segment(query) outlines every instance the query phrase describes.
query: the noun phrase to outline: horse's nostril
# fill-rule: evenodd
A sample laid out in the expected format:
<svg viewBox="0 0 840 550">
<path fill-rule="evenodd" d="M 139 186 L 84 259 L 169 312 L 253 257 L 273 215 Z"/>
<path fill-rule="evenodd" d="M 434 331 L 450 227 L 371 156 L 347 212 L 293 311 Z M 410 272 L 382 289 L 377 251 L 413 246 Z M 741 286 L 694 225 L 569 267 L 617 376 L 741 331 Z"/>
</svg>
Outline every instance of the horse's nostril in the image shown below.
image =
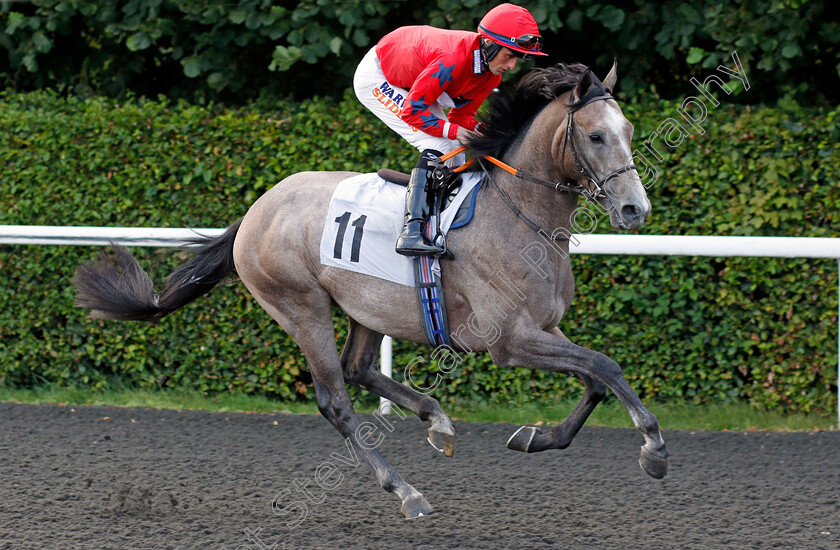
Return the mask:
<svg viewBox="0 0 840 550">
<path fill-rule="evenodd" d="M 634 220 L 638 218 L 642 215 L 642 211 L 640 207 L 636 205 L 626 205 L 622 207 L 622 214 L 626 219 L 630 220 Z"/>
</svg>

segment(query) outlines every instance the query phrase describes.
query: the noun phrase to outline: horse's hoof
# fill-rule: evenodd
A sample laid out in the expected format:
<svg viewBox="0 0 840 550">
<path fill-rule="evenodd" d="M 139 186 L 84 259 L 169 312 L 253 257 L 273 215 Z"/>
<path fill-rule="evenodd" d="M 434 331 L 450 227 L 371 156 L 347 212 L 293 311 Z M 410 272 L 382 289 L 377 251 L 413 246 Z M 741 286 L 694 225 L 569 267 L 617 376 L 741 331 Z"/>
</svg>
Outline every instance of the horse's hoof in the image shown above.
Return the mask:
<svg viewBox="0 0 840 550">
<path fill-rule="evenodd" d="M 403 502 L 401 510 L 406 519 L 414 519 L 429 515 L 434 512 L 434 509 L 422 495 L 417 495 L 419 496 L 412 497 Z"/>
<path fill-rule="evenodd" d="M 667 450 L 664 457 L 656 456 L 650 453 L 642 446 L 639 462 L 640 466 L 647 474 L 656 479 L 660 479 L 664 478 L 667 472 Z"/>
<path fill-rule="evenodd" d="M 527 453 L 534 438 L 539 432 L 537 428 L 529 426 L 522 426 L 510 437 L 507 443 L 507 448 L 513 450 Z"/>
<path fill-rule="evenodd" d="M 452 457 L 454 453 L 454 435 L 453 435 L 431 430 L 428 431 L 428 436 L 427 440 L 431 446 L 448 457 Z"/>
</svg>

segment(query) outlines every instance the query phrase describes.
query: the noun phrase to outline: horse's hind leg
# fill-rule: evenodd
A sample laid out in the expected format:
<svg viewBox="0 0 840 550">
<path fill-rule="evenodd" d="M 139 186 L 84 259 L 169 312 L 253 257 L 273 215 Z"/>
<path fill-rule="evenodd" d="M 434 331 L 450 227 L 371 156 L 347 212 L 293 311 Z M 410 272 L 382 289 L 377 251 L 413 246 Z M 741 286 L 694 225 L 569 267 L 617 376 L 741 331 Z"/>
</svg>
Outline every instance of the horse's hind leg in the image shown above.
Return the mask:
<svg viewBox="0 0 840 550">
<path fill-rule="evenodd" d="M 366 425 L 376 427 L 369 423 L 360 423 L 341 379 L 341 389 L 337 391 L 332 376 L 326 384 L 313 374 L 313 381 L 315 386 L 319 411 L 359 452 L 374 472 L 381 487 L 387 491 L 395 493 L 401 500 L 401 511 L 408 520 L 431 514 L 434 510 L 422 494 L 406 482 L 375 448 L 381 443 L 381 435 L 377 438 L 371 435 L 372 430 Z"/>
<path fill-rule="evenodd" d="M 434 510 L 422 494 L 406 482 L 376 449 L 382 443 L 383 435 L 374 433 L 378 427 L 368 422 L 360 422 L 347 392 L 335 342 L 335 334 L 332 322 L 330 297 L 321 289 L 314 288 L 307 292 L 296 291 L 293 296 L 284 295 L 280 290 L 268 297 L 252 285 L 248 285 L 251 292 L 263 308 L 295 339 L 307 360 L 313 378 L 319 411 L 358 452 L 374 472 L 381 487 L 396 494 L 402 501 L 401 510 L 405 517 L 411 519 L 430 514 Z M 275 306 L 284 302 L 296 304 L 297 309 L 292 312 Z"/>
<path fill-rule="evenodd" d="M 350 317 L 350 328 L 347 341 L 341 355 L 341 362 L 347 382 L 365 389 L 390 400 L 400 406 L 413 412 L 422 420 L 431 422 L 428 434 L 430 443 L 450 458 L 454 452 L 454 428 L 449 417 L 445 414 L 437 400 L 429 396 L 397 382 L 381 373 L 377 367 L 379 348 L 383 335 L 366 328 Z"/>
</svg>

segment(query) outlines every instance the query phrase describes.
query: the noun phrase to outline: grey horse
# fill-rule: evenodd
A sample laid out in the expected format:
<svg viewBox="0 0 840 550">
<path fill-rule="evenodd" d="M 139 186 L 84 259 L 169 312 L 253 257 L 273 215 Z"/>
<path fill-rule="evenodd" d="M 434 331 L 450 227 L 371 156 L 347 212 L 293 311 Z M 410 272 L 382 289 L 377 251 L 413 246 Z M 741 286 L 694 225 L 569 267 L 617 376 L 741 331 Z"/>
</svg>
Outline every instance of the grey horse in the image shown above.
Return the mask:
<svg viewBox="0 0 840 550">
<path fill-rule="evenodd" d="M 557 326 L 572 301 L 575 284 L 568 256 L 579 198 L 585 196 L 608 212 L 611 225 L 621 230 L 642 227 L 651 207 L 631 157 L 632 126 L 610 94 L 617 80 L 615 64 L 602 83 L 586 66 L 561 64 L 525 74 L 511 97 L 494 96 L 485 130 L 467 144 L 477 158 L 495 157 L 516 169 L 509 172 L 481 160 L 473 166 L 487 172 L 478 196 L 473 222 L 448 234 L 448 246 L 456 259 L 442 261 L 443 284 L 454 352 L 488 352 L 494 363 L 502 367 L 522 366 L 570 374 L 584 381 L 583 399 L 563 422 L 549 431 L 523 426 L 508 440 L 508 448 L 528 453 L 567 447 L 609 387 L 623 404 L 645 440 L 639 461 L 644 471 L 656 479 L 666 476 L 668 454 L 655 416 L 647 410 L 624 377 L 619 365 L 604 355 L 571 343 Z M 197 237 L 192 258 L 173 272 L 160 293 L 132 255 L 120 246 L 102 254 L 98 262 L 79 265 L 75 279 L 76 303 L 97 318 L 156 321 L 211 290 L 234 270 L 259 303 L 299 345 L 311 370 L 319 410 L 373 470 L 381 487 L 402 499 L 401 511 L 408 519 L 428 515 L 434 509 L 420 492 L 406 482 L 362 433 L 368 425 L 355 412 L 345 386 L 348 382 L 384 397 L 429 422 L 429 442 L 449 456 L 454 453 L 454 425 L 434 398 L 382 375 L 376 366 L 382 335 L 417 342 L 424 341 L 414 289 L 370 276 L 320 264 L 319 247 L 330 198 L 339 182 L 356 174 L 348 172 L 305 172 L 288 176 L 256 201 L 245 215 L 218 237 Z M 337 352 L 331 310 L 336 304 L 348 314 L 350 330 L 342 353 Z"/>
</svg>

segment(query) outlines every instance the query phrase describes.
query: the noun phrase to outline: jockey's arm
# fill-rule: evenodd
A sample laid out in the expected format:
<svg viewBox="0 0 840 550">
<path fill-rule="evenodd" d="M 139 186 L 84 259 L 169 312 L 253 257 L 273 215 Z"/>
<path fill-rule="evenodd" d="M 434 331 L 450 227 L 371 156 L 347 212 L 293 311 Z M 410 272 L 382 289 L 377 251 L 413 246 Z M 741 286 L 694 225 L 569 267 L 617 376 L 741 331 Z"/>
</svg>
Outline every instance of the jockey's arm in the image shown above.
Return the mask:
<svg viewBox="0 0 840 550">
<path fill-rule="evenodd" d="M 457 132 L 457 127 L 434 115 L 429 109 L 445 90 L 445 85 L 441 86 L 438 78 L 432 75 L 436 72 L 434 67 L 430 66 L 420 74 L 412 85 L 406 98 L 399 116 L 403 121 L 425 133 L 435 137 L 445 137 L 449 139 L 455 139 Z"/>
<path fill-rule="evenodd" d="M 493 91 L 495 87 L 495 83 L 491 81 L 484 85 L 476 88 L 468 92 L 465 97 L 460 97 L 456 99 L 456 106 L 449 111 L 447 118 L 450 123 L 459 125 L 458 136 L 458 140 L 462 142 L 469 134 L 480 133 L 480 125 L 476 120 L 475 116 L 479 108 L 483 102 Z M 462 138 L 461 129 L 466 132 Z"/>
<path fill-rule="evenodd" d="M 440 118 L 432 113 L 429 109 L 449 87 L 453 79 L 453 73 L 459 62 L 455 55 L 445 55 L 434 60 L 418 75 L 412 84 L 399 116 L 403 121 L 425 133 L 435 137 L 443 137 L 454 140 L 463 134 L 460 127 L 464 126 L 464 130 L 473 130 L 476 126 L 474 115 L 478 106 L 472 104 L 477 102 L 467 98 L 466 103 L 452 108 L 446 118 Z M 477 103 L 480 104 L 486 94 Z"/>
<path fill-rule="evenodd" d="M 447 118 L 451 124 L 458 126 L 458 135 L 457 139 L 463 142 L 462 132 L 464 137 L 478 131 L 479 125 L 475 118 L 476 111 L 484 98 L 476 100 L 470 100 L 466 106 L 459 108 L 457 107 L 450 109 Z"/>
<path fill-rule="evenodd" d="M 495 83 L 491 82 L 470 91 L 466 97 L 452 98 L 456 105 L 449 112 L 445 120 L 435 116 L 429 109 L 447 89 L 452 78 L 451 73 L 457 62 L 452 57 L 443 57 L 435 60 L 420 73 L 412 85 L 399 116 L 406 123 L 432 136 L 461 141 L 477 129 L 478 125 L 475 115 L 481 103 L 491 92 Z"/>
</svg>

